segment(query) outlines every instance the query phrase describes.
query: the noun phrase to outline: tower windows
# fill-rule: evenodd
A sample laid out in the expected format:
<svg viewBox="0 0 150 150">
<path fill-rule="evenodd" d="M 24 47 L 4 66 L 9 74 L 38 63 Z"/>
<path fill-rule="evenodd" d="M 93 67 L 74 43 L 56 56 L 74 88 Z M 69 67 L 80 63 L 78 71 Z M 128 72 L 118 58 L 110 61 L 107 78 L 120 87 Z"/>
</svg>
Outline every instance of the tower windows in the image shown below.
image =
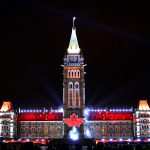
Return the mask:
<svg viewBox="0 0 150 150">
<path fill-rule="evenodd" d="M 80 78 L 80 70 L 77 70 L 77 77 Z"/>
<path fill-rule="evenodd" d="M 71 81 L 68 85 L 68 106 L 72 106 L 73 104 L 73 83 Z"/>
<path fill-rule="evenodd" d="M 80 96 L 79 83 L 77 81 L 74 85 L 74 90 L 75 98 L 74 102 L 76 107 L 77 105 L 77 107 L 80 106 Z"/>
<path fill-rule="evenodd" d="M 68 70 L 67 75 L 68 78 L 80 78 L 80 70 Z"/>
<path fill-rule="evenodd" d="M 68 74 L 67 77 L 70 78 L 70 70 L 68 70 Z"/>
</svg>

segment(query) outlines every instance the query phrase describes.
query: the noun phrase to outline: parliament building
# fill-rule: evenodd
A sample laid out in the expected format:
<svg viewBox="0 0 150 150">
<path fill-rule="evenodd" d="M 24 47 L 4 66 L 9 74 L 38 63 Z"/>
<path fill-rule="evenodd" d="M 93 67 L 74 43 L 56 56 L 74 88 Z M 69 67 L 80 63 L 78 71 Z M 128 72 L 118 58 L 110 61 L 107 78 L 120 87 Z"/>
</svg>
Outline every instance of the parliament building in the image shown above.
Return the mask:
<svg viewBox="0 0 150 150">
<path fill-rule="evenodd" d="M 13 109 L 12 102 L 10 101 L 3 101 L 0 111 L 0 139 L 63 139 L 67 139 L 78 140 L 83 139 L 106 140 L 111 140 L 109 141 L 118 140 L 122 141 L 125 140 L 142 139 L 146 139 L 150 138 L 150 109 L 147 100 L 139 100 L 139 108 L 119 109 L 90 109 L 86 106 L 85 93 L 85 82 L 84 78 L 85 74 L 84 67 L 86 66 L 84 63 L 84 58 L 81 54 L 81 50 L 79 46 L 76 33 L 76 29 L 74 25 L 74 19 L 73 24 L 71 36 L 68 48 L 67 53 L 64 57 L 63 62 L 63 109 L 54 110 L 52 109 L 43 109 L 23 110 L 19 108 L 17 111 Z"/>
</svg>

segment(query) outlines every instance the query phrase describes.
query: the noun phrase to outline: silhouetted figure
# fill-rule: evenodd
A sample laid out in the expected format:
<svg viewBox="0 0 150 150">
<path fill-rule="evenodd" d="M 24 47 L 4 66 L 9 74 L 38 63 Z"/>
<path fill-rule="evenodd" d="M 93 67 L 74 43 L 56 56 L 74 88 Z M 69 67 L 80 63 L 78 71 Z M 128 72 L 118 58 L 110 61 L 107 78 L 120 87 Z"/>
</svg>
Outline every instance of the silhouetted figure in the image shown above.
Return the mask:
<svg viewBox="0 0 150 150">
<path fill-rule="evenodd" d="M 92 146 L 90 144 L 87 148 L 87 150 L 92 150 Z"/>
<path fill-rule="evenodd" d="M 142 145 L 137 145 L 136 148 L 136 150 L 143 150 L 143 149 Z"/>
<path fill-rule="evenodd" d="M 75 150 L 82 150 L 82 146 L 80 144 L 76 144 L 75 146 Z"/>
<path fill-rule="evenodd" d="M 1 150 L 6 150 L 6 144 L 5 143 L 1 143 Z"/>
<path fill-rule="evenodd" d="M 62 143 L 60 146 L 60 150 L 69 150 L 69 145 L 66 143 Z"/>
<path fill-rule="evenodd" d="M 23 146 L 23 150 L 34 150 L 34 144 L 31 142 L 26 142 L 28 143 L 24 143 Z"/>
<path fill-rule="evenodd" d="M 47 150 L 53 150 L 53 148 L 51 144 L 50 145 L 49 143 L 48 148 Z"/>
<path fill-rule="evenodd" d="M 104 146 L 104 144 L 100 142 L 98 142 L 96 146 L 96 150 L 103 150 Z"/>
</svg>

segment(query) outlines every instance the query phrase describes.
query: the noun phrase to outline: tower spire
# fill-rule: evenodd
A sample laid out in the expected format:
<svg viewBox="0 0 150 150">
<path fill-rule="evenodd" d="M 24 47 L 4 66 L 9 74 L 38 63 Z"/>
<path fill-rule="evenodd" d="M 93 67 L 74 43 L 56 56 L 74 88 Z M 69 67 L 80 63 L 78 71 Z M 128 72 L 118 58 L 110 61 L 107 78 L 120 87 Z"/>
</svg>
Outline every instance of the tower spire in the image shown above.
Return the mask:
<svg viewBox="0 0 150 150">
<path fill-rule="evenodd" d="M 80 48 L 79 47 L 77 38 L 76 33 L 76 29 L 74 25 L 74 20 L 75 22 L 76 17 L 73 17 L 73 24 L 71 36 L 69 46 L 67 50 L 68 54 L 79 54 L 80 52 Z"/>
<path fill-rule="evenodd" d="M 74 22 L 76 18 L 77 17 L 73 17 L 73 29 L 74 27 Z"/>
</svg>

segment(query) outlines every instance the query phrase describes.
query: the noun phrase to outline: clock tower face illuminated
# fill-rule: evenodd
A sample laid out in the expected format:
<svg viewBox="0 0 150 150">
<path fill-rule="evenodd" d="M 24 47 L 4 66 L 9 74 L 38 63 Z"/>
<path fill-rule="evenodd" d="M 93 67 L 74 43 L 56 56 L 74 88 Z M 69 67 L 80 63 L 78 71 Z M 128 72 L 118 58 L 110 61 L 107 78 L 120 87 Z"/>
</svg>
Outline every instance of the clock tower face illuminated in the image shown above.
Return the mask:
<svg viewBox="0 0 150 150">
<path fill-rule="evenodd" d="M 72 62 L 77 62 L 78 61 L 78 57 L 76 56 L 69 56 L 69 61 Z"/>
</svg>

